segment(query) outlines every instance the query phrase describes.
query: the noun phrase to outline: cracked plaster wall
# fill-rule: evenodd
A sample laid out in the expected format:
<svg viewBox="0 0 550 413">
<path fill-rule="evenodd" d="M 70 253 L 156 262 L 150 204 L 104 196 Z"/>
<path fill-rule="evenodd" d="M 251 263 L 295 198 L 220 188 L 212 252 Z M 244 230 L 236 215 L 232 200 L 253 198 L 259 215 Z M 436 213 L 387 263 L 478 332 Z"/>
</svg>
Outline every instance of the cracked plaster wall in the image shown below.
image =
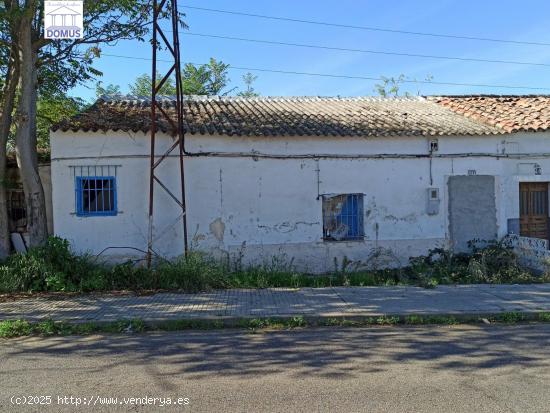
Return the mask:
<svg viewBox="0 0 550 413">
<path fill-rule="evenodd" d="M 366 159 L 302 159 L 276 159 L 232 157 L 193 157 L 186 160 L 189 241 L 192 247 L 220 255 L 237 254 L 245 248 L 247 261 L 260 262 L 280 253 L 305 268 L 316 271 L 332 269 L 334 259 L 346 255 L 356 260 L 367 259 L 373 248 L 388 244 L 405 263 L 409 256 L 424 253 L 431 247 L 449 244 L 449 235 L 447 182 L 450 175 L 466 175 L 472 168 L 480 175 L 499 176 L 496 194 L 498 236 L 504 236 L 507 231 L 506 220 L 518 216 L 517 186 L 520 179 L 550 180 L 550 159 L 537 159 L 544 172 L 542 176 L 518 175 L 518 159 L 461 157 L 451 158 L 434 158 L 432 164 L 433 183 L 429 178 L 428 158 Z M 57 132 L 52 135 L 52 171 L 55 233 L 71 240 L 77 250 L 96 253 L 109 246 L 127 246 L 146 249 L 148 194 L 148 139 L 144 134 L 110 133 Z M 340 155 L 393 153 L 398 154 L 426 154 L 427 139 L 422 137 L 392 138 L 256 138 L 188 136 L 187 151 L 240 151 L 281 154 L 331 153 Z M 74 216 L 74 179 L 68 165 L 95 165 L 119 165 L 117 187 L 120 214 L 115 217 L 98 217 L 82 218 Z M 322 237 L 322 209 L 319 193 L 364 193 L 365 242 L 323 242 Z M 184 250 L 178 206 L 159 188 L 156 193 L 155 246 L 160 254 L 177 257 Z M 440 137 L 439 154 L 468 151 L 496 153 L 504 137 Z M 548 134 L 525 134 L 517 137 L 520 152 L 547 152 Z M 178 191 L 178 163 L 175 157 L 157 171 L 173 191 Z M 426 211 L 427 187 L 440 188 L 441 207 L 438 215 L 428 215 Z M 172 142 L 170 137 L 160 138 L 157 153 L 162 153 Z"/>
</svg>

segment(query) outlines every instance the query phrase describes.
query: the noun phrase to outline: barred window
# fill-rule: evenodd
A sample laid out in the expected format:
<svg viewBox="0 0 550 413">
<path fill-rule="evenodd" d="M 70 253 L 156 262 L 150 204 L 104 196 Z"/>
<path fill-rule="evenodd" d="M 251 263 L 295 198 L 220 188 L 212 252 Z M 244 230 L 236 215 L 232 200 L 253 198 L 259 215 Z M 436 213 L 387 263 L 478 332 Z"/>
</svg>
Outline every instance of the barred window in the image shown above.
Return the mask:
<svg viewBox="0 0 550 413">
<path fill-rule="evenodd" d="M 363 220 L 363 194 L 341 194 L 337 195 L 324 195 L 322 199 L 323 201 L 323 236 L 325 240 L 333 240 L 338 241 L 363 239 L 364 235 Z"/>
<path fill-rule="evenodd" d="M 76 216 L 113 216 L 118 214 L 117 185 L 117 176 L 120 165 L 72 165 L 68 167 L 71 169 L 75 184 L 75 200 L 74 205 Z"/>
<path fill-rule="evenodd" d="M 26 230 L 27 222 L 27 216 L 25 196 L 23 189 L 7 189 L 7 205 L 9 221 L 9 228 L 10 232 L 23 232 Z"/>
<path fill-rule="evenodd" d="M 116 178 L 111 176 L 104 177 L 82 176 L 76 177 L 77 216 L 108 216 L 117 214 L 117 205 Z"/>
</svg>

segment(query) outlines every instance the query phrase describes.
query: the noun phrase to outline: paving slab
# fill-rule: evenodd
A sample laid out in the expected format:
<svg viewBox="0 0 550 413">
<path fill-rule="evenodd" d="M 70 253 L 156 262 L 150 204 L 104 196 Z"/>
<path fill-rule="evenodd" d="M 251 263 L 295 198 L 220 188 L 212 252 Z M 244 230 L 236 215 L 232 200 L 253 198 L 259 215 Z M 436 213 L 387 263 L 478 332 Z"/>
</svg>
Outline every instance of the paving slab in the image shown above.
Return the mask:
<svg viewBox="0 0 550 413">
<path fill-rule="evenodd" d="M 432 289 L 406 286 L 390 287 L 357 287 L 246 289 L 223 290 L 194 294 L 162 293 L 144 296 L 132 295 L 97 295 L 33 297 L 0 301 L 0 320 L 21 319 L 36 321 L 48 319 L 78 322 L 91 321 L 107 322 L 124 319 L 163 320 L 188 319 L 224 319 L 305 316 L 310 317 L 347 317 L 354 316 L 365 317 L 385 315 L 452 315 L 496 314 L 506 312 L 537 312 L 550 311 L 550 284 L 528 284 L 524 285 L 470 285 L 442 286 Z"/>
</svg>

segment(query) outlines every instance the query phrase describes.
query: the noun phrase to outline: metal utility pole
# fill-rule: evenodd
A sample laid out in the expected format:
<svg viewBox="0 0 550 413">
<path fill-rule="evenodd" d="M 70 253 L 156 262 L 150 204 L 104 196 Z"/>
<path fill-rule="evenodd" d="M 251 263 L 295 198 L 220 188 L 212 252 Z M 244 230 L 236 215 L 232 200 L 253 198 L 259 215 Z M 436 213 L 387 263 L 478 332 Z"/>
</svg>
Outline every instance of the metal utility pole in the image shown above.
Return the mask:
<svg viewBox="0 0 550 413">
<path fill-rule="evenodd" d="M 154 250 L 154 193 L 157 186 L 166 191 L 175 202 L 181 207 L 184 242 L 184 254 L 188 252 L 185 192 L 184 165 L 184 142 L 183 111 L 182 103 L 183 95 L 181 76 L 181 68 L 179 38 L 179 18 L 177 0 L 153 0 L 152 77 L 151 114 L 151 144 L 150 167 L 149 200 L 149 222 L 148 235 L 147 266 L 151 267 Z M 181 182 L 181 196 L 175 195 L 159 178 L 155 172 L 159 166 L 165 162 L 175 150 L 179 150 L 179 166 Z M 166 120 L 173 130 L 175 141 L 165 153 L 157 157 L 155 152 L 156 136 L 160 119 Z M 166 82 L 171 76 L 175 76 L 176 95 L 170 108 L 162 107 L 158 100 L 159 92 Z M 157 81 L 157 54 L 159 47 L 168 50 L 174 62 L 161 79 Z M 161 18 L 165 21 L 171 20 L 172 38 L 166 36 L 159 24 Z"/>
</svg>

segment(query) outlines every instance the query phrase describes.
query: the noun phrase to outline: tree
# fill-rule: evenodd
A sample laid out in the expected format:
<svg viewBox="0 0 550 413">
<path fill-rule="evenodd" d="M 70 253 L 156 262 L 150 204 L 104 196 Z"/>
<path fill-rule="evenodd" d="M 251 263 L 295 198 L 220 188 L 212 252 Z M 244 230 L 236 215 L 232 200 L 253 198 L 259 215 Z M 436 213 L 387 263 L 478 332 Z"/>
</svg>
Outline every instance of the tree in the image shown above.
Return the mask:
<svg viewBox="0 0 550 413">
<path fill-rule="evenodd" d="M 84 39 L 52 41 L 43 37 L 43 3 L 36 0 L 4 0 L 0 12 L 0 24 L 2 29 L 0 47 L 9 58 L 2 95 L 2 118 L 0 124 L 0 142 L 2 147 L 0 163 L 5 165 L 5 150 L 10 127 L 13 122 L 16 126 L 15 139 L 17 160 L 27 203 L 28 229 L 30 246 L 39 245 L 45 241 L 47 233 L 44 193 L 38 172 L 37 157 L 37 108 L 39 97 L 47 97 L 66 91 L 78 83 L 84 82 L 100 74 L 92 65 L 94 58 L 101 55 L 100 44 L 109 44 L 125 39 L 143 40 L 150 27 L 151 3 L 146 0 L 84 0 Z M 0 215 L 0 238 L 5 239 L 8 235 L 2 224 L 3 211 Z M 0 166 L 0 182 L 5 178 Z M 0 194 L 0 208 L 4 209 L 2 203 L 2 194 Z M 15 117 L 11 119 L 15 108 Z"/>
<path fill-rule="evenodd" d="M 146 97 L 151 96 L 152 82 L 151 76 L 147 74 L 143 74 L 136 79 L 133 84 L 129 85 L 130 93 L 136 96 Z M 176 94 L 176 89 L 175 82 L 173 78 L 168 78 L 164 84 L 161 88 L 159 92 L 161 95 L 171 96 Z M 161 81 L 163 76 L 158 72 L 156 76 L 157 80 L 156 84 L 158 85 Z"/>
<path fill-rule="evenodd" d="M 104 88 L 103 86 L 103 82 L 100 81 L 96 83 L 96 98 L 100 98 L 102 96 L 113 96 L 120 95 L 121 91 L 120 86 L 112 84 L 107 84 Z"/>
<path fill-rule="evenodd" d="M 224 92 L 230 81 L 228 74 L 229 65 L 215 59 L 211 58 L 209 63 L 197 66 L 189 63 L 184 66 L 181 75 L 183 93 L 187 95 L 227 95 L 236 89 L 234 88 Z M 143 74 L 136 79 L 133 84 L 129 85 L 130 93 L 137 96 L 151 96 L 151 87 L 152 81 L 151 76 L 147 74 Z M 159 94 L 168 96 L 176 94 L 176 88 L 173 79 L 168 79 L 161 89 Z M 161 74 L 157 74 L 157 85 L 162 78 Z"/>
<path fill-rule="evenodd" d="M 228 74 L 229 65 L 215 59 L 211 58 L 208 64 L 197 66 L 189 63 L 185 65 L 182 71 L 182 86 L 184 94 L 191 95 L 226 95 L 232 92 L 234 89 L 223 91 L 228 85 L 230 81 Z"/>
<path fill-rule="evenodd" d="M 253 86 L 252 86 L 255 81 L 257 80 L 258 76 L 252 74 L 252 73 L 249 72 L 242 76 L 243 82 L 244 82 L 246 86 L 246 90 L 238 93 L 238 96 L 250 98 L 251 97 L 258 97 L 260 94 L 256 92 Z"/>
<path fill-rule="evenodd" d="M 13 110 L 15 105 L 17 88 L 19 83 L 20 71 L 20 62 L 18 58 L 18 52 L 16 44 L 16 30 L 17 26 L 16 22 L 8 19 L 8 14 L 11 12 L 12 2 L 4 1 L 4 7 L 0 9 L 0 44 L 0 56 L 2 56 L 2 61 L 0 67 L 2 71 L 2 87 L 0 95 L 1 102 L 0 115 L 0 259 L 6 258 L 10 251 L 10 244 L 8 220 L 7 205 L 6 180 L 7 156 L 7 145 L 13 117 Z"/>
<path fill-rule="evenodd" d="M 49 136 L 50 128 L 55 124 L 65 119 L 71 118 L 83 110 L 87 104 L 81 99 L 68 96 L 63 93 L 39 98 L 37 106 L 37 145 L 39 149 L 46 149 L 50 147 Z"/>
</svg>

